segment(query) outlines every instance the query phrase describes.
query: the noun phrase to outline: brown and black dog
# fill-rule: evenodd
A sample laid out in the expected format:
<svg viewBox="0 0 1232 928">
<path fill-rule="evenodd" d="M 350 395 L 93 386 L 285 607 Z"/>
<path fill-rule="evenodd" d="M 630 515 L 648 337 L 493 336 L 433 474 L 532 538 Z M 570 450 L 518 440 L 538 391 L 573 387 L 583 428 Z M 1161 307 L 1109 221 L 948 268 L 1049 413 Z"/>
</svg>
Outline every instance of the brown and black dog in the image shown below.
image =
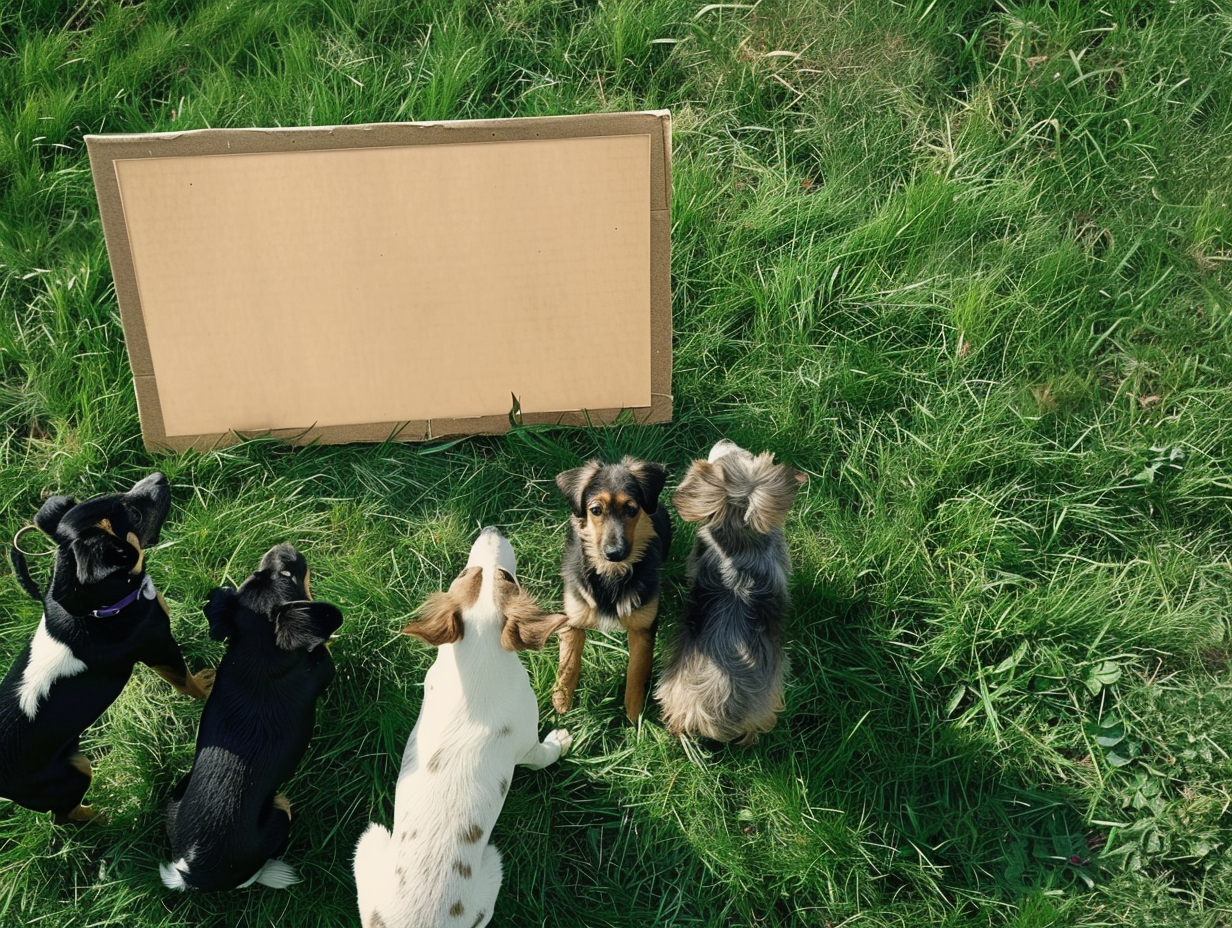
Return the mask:
<svg viewBox="0 0 1232 928">
<path fill-rule="evenodd" d="M 625 456 L 618 464 L 604 464 L 596 459 L 557 475 L 556 484 L 571 506 L 572 514 L 562 565 L 564 608 L 569 623 L 560 632 L 560 663 L 553 705 L 560 714 L 572 707 L 587 629 L 626 629 L 630 643 L 624 706 L 631 721 L 636 722 L 642 711 L 652 663 L 662 564 L 669 550 L 671 531 L 669 515 L 657 503 L 667 475 L 663 465 Z"/>
</svg>

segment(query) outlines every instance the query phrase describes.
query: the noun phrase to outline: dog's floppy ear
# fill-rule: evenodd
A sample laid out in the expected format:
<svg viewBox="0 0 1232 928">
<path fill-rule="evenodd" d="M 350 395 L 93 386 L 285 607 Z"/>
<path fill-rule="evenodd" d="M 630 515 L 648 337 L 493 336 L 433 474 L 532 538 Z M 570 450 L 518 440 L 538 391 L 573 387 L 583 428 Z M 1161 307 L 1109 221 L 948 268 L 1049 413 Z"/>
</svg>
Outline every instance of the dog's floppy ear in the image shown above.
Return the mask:
<svg viewBox="0 0 1232 928">
<path fill-rule="evenodd" d="M 773 453 L 762 453 L 754 459 L 749 475 L 752 485 L 747 502 L 745 520 L 758 534 L 767 534 L 784 523 L 798 491 L 808 479 L 806 474 L 786 465 L 775 465 Z"/>
<path fill-rule="evenodd" d="M 335 606 L 326 602 L 304 600 L 285 603 L 277 608 L 272 616 L 275 626 L 275 644 L 286 651 L 301 650 L 310 651 L 329 640 L 343 622 L 342 612 Z"/>
<path fill-rule="evenodd" d="M 40 508 L 34 519 L 35 525 L 46 534 L 58 542 L 68 541 L 67 537 L 58 531 L 59 525 L 64 515 L 76 505 L 76 500 L 70 496 L 58 495 L 47 499 Z"/>
<path fill-rule="evenodd" d="M 504 616 L 501 638 L 502 647 L 509 651 L 538 650 L 544 646 L 548 637 L 565 625 L 568 620 L 566 614 L 545 614 L 535 601 L 518 586 L 506 595 L 502 605 Z"/>
<path fill-rule="evenodd" d="M 602 463 L 595 458 L 580 467 L 560 473 L 556 476 L 555 481 L 558 488 L 568 501 L 574 516 L 581 518 L 584 514 L 584 499 L 585 489 L 602 467 Z"/>
<path fill-rule="evenodd" d="M 238 597 L 233 587 L 218 587 L 209 593 L 203 611 L 209 624 L 211 640 L 224 641 L 236 631 L 235 616 L 238 606 Z"/>
<path fill-rule="evenodd" d="M 632 473 L 640 488 L 643 496 L 643 509 L 648 514 L 652 514 L 658 509 L 658 498 L 664 486 L 666 479 L 666 469 L 664 465 L 658 463 L 643 461 L 626 456 L 621 463 Z"/>
<path fill-rule="evenodd" d="M 691 465 L 684 479 L 672 495 L 672 503 L 680 517 L 687 522 L 702 522 L 722 515 L 727 505 L 727 492 L 720 466 L 704 460 L 698 460 Z"/>
<path fill-rule="evenodd" d="M 131 544 L 116 537 L 112 532 L 99 528 L 95 530 L 89 530 L 73 540 L 71 545 L 76 568 L 78 582 L 83 586 L 99 582 L 118 570 L 132 571 L 139 564 L 140 554 Z"/>
<path fill-rule="evenodd" d="M 417 637 L 433 646 L 456 642 L 462 639 L 464 632 L 461 607 L 456 597 L 450 592 L 438 592 L 431 595 L 418 610 L 418 620 L 403 627 L 403 633 Z"/>
</svg>

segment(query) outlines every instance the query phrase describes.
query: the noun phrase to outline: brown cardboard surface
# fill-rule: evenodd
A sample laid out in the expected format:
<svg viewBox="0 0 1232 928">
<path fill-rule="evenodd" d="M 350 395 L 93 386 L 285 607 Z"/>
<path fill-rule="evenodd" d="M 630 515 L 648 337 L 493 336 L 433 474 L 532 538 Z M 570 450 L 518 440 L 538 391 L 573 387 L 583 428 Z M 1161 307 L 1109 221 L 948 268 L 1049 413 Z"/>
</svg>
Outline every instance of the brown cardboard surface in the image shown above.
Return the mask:
<svg viewBox="0 0 1232 928">
<path fill-rule="evenodd" d="M 211 447 L 247 434 L 270 434 L 296 442 L 417 439 L 507 431 L 511 394 L 518 398 L 524 423 L 604 424 L 628 408 L 639 421 L 663 421 L 671 416 L 670 205 L 670 123 L 666 113 L 279 130 L 207 130 L 180 134 L 87 137 L 148 447 Z"/>
</svg>

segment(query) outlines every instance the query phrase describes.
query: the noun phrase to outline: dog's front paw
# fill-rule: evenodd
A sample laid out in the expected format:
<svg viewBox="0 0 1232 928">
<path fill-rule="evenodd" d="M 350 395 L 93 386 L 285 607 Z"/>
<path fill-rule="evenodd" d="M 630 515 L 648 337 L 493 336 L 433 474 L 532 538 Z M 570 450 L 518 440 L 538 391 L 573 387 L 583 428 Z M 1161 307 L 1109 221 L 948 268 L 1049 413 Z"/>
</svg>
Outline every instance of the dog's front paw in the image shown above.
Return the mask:
<svg viewBox="0 0 1232 928">
<path fill-rule="evenodd" d="M 573 742 L 573 736 L 565 729 L 557 729 L 550 732 L 544 739 L 544 743 L 550 743 L 558 745 L 560 749 L 561 756 L 567 754 L 571 747 Z"/>
<path fill-rule="evenodd" d="M 572 708 L 573 700 L 573 693 L 562 688 L 556 690 L 552 697 L 552 703 L 555 710 L 558 714 L 563 714 L 567 712 Z"/>
<path fill-rule="evenodd" d="M 204 669 L 190 677 L 188 694 L 198 699 L 204 699 L 211 693 L 215 680 L 216 671 L 212 669 Z"/>
</svg>

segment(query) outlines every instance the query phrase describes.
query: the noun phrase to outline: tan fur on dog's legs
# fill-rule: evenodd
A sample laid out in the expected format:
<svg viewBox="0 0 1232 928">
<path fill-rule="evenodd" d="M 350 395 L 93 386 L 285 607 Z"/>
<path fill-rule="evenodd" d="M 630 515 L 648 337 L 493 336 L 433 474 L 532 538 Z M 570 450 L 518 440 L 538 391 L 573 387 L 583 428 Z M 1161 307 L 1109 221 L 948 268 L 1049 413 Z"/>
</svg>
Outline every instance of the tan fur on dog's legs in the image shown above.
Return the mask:
<svg viewBox="0 0 1232 928">
<path fill-rule="evenodd" d="M 631 722 L 636 725 L 644 708 L 645 696 L 652 665 L 655 634 L 653 627 L 645 629 L 628 628 L 629 660 L 627 671 L 625 702 L 626 712 Z"/>
<path fill-rule="evenodd" d="M 560 655 L 557 684 L 552 700 L 555 710 L 559 713 L 565 713 L 572 708 L 575 689 L 579 678 L 582 652 L 585 643 L 586 629 L 566 627 L 559 631 Z"/>
<path fill-rule="evenodd" d="M 213 687 L 215 675 L 215 669 L 204 669 L 195 674 L 186 674 L 167 666 L 159 665 L 151 668 L 180 694 L 203 700 L 207 698 Z"/>
</svg>

